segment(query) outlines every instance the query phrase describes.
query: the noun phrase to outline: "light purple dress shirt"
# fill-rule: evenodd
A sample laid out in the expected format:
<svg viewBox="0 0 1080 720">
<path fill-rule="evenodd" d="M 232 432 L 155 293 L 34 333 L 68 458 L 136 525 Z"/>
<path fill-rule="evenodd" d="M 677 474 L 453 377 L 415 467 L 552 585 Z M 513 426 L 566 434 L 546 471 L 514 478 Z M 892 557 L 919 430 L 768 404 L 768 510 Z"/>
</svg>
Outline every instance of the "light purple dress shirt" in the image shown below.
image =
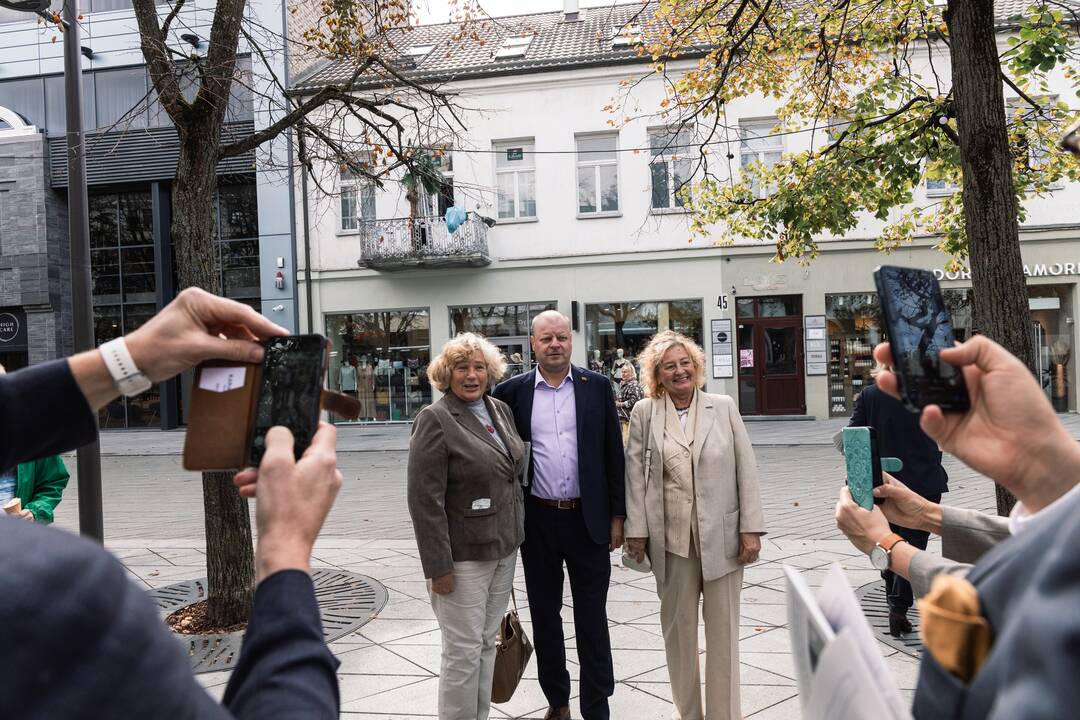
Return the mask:
<svg viewBox="0 0 1080 720">
<path fill-rule="evenodd" d="M 578 471 L 578 437 L 577 432 L 575 390 L 571 368 L 558 388 L 550 386 L 537 369 L 536 374 L 531 422 L 531 437 L 534 474 L 532 495 L 552 500 L 580 498 L 580 485 Z"/>
</svg>

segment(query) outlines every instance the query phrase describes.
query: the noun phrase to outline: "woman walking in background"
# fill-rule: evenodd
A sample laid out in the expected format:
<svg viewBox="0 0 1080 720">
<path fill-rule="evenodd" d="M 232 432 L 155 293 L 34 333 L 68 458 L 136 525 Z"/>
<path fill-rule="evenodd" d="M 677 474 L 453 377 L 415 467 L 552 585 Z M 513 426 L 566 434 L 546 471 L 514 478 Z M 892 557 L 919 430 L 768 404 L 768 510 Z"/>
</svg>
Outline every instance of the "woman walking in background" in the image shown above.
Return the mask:
<svg viewBox="0 0 1080 720">
<path fill-rule="evenodd" d="M 632 364 L 627 361 L 621 368 L 621 382 L 616 399 L 616 405 L 621 425 L 624 447 L 627 442 L 632 409 L 644 396 L 643 388 L 637 379 L 637 374 Z"/>
</svg>

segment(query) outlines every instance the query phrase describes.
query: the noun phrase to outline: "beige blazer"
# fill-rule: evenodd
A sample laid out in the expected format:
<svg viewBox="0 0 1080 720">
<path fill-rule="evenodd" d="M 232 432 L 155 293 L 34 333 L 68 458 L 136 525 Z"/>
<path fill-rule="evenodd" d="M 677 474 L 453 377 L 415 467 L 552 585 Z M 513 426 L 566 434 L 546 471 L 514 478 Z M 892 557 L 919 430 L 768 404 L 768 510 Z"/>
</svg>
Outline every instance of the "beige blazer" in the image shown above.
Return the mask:
<svg viewBox="0 0 1080 720">
<path fill-rule="evenodd" d="M 697 519 L 703 581 L 712 581 L 738 569 L 739 533 L 765 533 L 755 456 L 738 409 L 731 397 L 698 392 L 695 401 L 694 436 L 691 453 L 694 479 L 694 506 Z M 626 460 L 626 537 L 647 537 L 649 556 L 656 579 L 663 583 L 665 576 L 665 517 L 663 471 L 664 467 L 665 416 L 663 399 L 646 398 L 635 405 L 631 418 Z"/>
<path fill-rule="evenodd" d="M 410 442 L 407 473 L 408 504 L 425 578 L 435 578 L 453 572 L 453 562 L 497 560 L 506 557 L 519 547 L 524 537 L 524 503 L 520 479 L 526 462 L 525 447 L 516 430 L 512 414 L 507 404 L 491 397 L 484 398 L 494 426 L 508 449 L 503 450 L 464 402 L 449 392 L 437 402 L 421 411 L 414 423 Z"/>
</svg>

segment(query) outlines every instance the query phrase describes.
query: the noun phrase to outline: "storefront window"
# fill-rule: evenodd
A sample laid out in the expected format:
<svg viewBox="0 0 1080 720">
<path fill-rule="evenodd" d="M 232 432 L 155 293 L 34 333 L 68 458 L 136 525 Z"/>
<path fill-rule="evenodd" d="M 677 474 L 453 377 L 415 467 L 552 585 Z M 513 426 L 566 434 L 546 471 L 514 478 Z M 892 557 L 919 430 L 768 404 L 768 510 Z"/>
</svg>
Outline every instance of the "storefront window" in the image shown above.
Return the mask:
<svg viewBox="0 0 1080 720">
<path fill-rule="evenodd" d="M 1029 287 L 1029 302 L 1031 327 L 1037 379 L 1057 412 L 1067 412 L 1069 408 L 1070 365 L 1072 350 L 1072 339 L 1071 328 L 1063 310 L 1071 306 L 1071 290 L 1070 286 L 1043 285 Z"/>
<path fill-rule="evenodd" d="M 332 343 L 329 373 L 329 387 L 357 397 L 361 405 L 360 422 L 394 422 L 411 420 L 432 401 L 431 386 L 426 373 L 430 358 L 430 317 L 427 308 L 326 315 L 326 332 Z"/>
<path fill-rule="evenodd" d="M 700 345 L 702 344 L 702 302 L 698 300 L 680 300 L 676 301 L 636 301 L 585 305 L 587 349 L 589 368 L 607 375 L 617 383 L 619 379 L 617 374 L 624 363 L 629 360 L 637 369 L 636 358 L 655 333 L 670 329 L 688 336 Z"/>
<path fill-rule="evenodd" d="M 531 322 L 539 313 L 556 308 L 556 303 L 552 301 L 542 303 L 466 306 L 450 308 L 451 336 L 464 332 L 472 332 L 484 336 L 501 349 L 507 360 L 507 369 L 504 378 L 530 371 L 534 367 L 529 340 Z"/>
<path fill-rule="evenodd" d="M 831 417 L 846 417 L 851 415 L 857 395 L 873 382 L 871 371 L 874 365 L 872 351 L 877 344 L 888 339 L 878 297 L 875 293 L 826 296 L 826 306 L 829 359 L 828 371 L 829 405 Z M 959 341 L 970 338 L 973 328 L 973 307 L 971 289 L 945 289 L 943 294 L 946 305 L 952 316 L 955 335 Z"/>
</svg>

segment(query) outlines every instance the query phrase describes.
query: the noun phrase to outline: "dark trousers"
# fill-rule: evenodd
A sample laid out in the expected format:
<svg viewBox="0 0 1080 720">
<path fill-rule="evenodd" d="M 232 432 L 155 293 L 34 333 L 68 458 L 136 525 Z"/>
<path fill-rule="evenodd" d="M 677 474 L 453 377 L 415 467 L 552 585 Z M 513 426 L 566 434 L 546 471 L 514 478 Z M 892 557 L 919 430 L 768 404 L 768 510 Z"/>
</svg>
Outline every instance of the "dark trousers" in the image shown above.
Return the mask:
<svg viewBox="0 0 1080 720">
<path fill-rule="evenodd" d="M 885 583 L 886 598 L 890 611 L 895 613 L 906 614 L 913 604 L 913 592 L 910 583 L 905 579 L 889 570 L 881 572 L 881 576 Z M 910 529 L 890 524 L 891 530 L 901 536 L 915 548 L 922 550 L 927 548 L 930 532 Z M 940 504 L 941 494 L 925 498 L 932 502 Z"/>
<path fill-rule="evenodd" d="M 520 549 L 528 597 L 540 685 L 551 707 L 569 706 L 571 686 L 566 663 L 565 643 L 561 614 L 563 603 L 564 561 L 570 578 L 580 675 L 580 707 L 583 720 L 609 720 L 608 698 L 614 693 L 614 678 L 606 606 L 611 570 L 607 545 L 596 545 L 589 536 L 580 509 L 562 510 L 541 505 L 529 497 L 526 502 L 524 543 Z"/>
</svg>

